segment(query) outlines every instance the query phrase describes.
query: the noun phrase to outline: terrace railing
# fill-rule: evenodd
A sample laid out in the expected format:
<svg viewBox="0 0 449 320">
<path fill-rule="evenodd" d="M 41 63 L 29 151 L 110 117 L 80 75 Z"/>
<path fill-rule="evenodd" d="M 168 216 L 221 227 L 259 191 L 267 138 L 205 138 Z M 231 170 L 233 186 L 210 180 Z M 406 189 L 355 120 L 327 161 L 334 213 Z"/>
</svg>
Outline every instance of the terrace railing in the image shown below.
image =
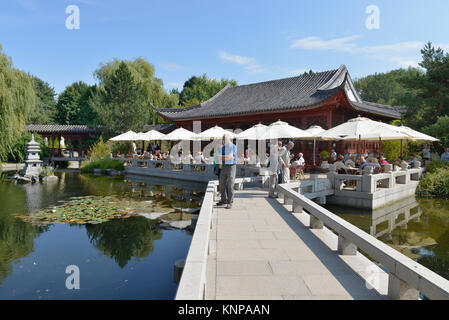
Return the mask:
<svg viewBox="0 0 449 320">
<path fill-rule="evenodd" d="M 285 204 L 292 203 L 293 212 L 300 213 L 304 210 L 310 215 L 310 228 L 316 229 L 320 229 L 325 226 L 338 235 L 338 253 L 341 255 L 356 255 L 359 250 L 386 268 L 389 274 L 388 291 L 388 295 L 394 299 L 418 299 L 419 292 L 429 299 L 440 299 L 449 300 L 449 281 L 399 252 L 386 244 L 322 207 L 298 192 L 292 189 L 290 185 L 279 185 L 279 192 L 284 198 Z"/>
</svg>

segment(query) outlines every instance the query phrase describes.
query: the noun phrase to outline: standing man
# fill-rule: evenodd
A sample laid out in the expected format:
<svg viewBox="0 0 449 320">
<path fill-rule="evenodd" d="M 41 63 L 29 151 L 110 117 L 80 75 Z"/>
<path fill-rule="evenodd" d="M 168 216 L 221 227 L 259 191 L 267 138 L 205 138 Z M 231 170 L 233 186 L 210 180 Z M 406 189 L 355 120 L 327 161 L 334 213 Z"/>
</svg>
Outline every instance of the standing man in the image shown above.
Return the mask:
<svg viewBox="0 0 449 320">
<path fill-rule="evenodd" d="M 443 153 L 442 153 L 441 157 L 441 161 L 444 161 L 449 162 L 449 148 L 447 148 L 449 147 L 445 148 L 445 152 Z"/>
<path fill-rule="evenodd" d="M 273 145 L 270 151 L 269 162 L 268 172 L 269 174 L 269 197 L 274 198 L 275 198 L 275 191 L 277 186 L 279 163 L 279 147 L 276 143 L 275 145 Z"/>
<path fill-rule="evenodd" d="M 220 159 L 223 165 L 220 174 L 219 183 L 219 187 L 221 195 L 221 201 L 217 205 L 219 206 L 226 205 L 226 209 L 231 209 L 233 200 L 234 192 L 234 184 L 236 172 L 237 148 L 231 141 L 230 135 L 226 134 L 223 137 L 223 145 L 221 154 Z"/>
<path fill-rule="evenodd" d="M 291 159 L 290 150 L 294 147 L 294 143 L 290 140 L 287 145 L 287 146 L 282 147 L 279 153 L 279 161 L 280 167 L 282 171 L 282 183 L 289 183 L 290 181 L 290 163 Z"/>
</svg>

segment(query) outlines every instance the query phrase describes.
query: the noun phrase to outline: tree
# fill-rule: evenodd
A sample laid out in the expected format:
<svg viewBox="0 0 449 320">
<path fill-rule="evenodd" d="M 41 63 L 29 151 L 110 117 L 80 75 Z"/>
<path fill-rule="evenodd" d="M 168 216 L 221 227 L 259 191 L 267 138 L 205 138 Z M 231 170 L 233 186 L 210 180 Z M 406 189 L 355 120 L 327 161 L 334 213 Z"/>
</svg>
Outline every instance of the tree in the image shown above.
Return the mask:
<svg viewBox="0 0 449 320">
<path fill-rule="evenodd" d="M 357 79 L 354 84 L 358 92 L 363 100 L 381 104 L 407 107 L 414 104 L 416 101 L 417 90 L 406 87 L 403 82 L 403 79 L 417 76 L 423 74 L 421 70 L 414 68 L 409 68 L 407 69 L 399 69 L 384 73 L 376 73 L 363 78 Z"/>
<path fill-rule="evenodd" d="M 143 83 L 137 80 L 128 66 L 125 62 L 121 62 L 113 72 L 102 78 L 102 82 L 99 87 L 95 96 L 91 100 L 94 110 L 98 114 L 104 129 L 103 130 L 106 136 L 111 136 L 129 130 L 140 131 L 143 125 L 147 124 L 150 114 L 150 106 L 145 95 L 145 89 Z"/>
<path fill-rule="evenodd" d="M 405 117 L 409 125 L 413 126 L 417 129 L 421 129 L 426 126 L 436 123 L 438 118 L 442 116 L 449 115 L 449 54 L 445 53 L 441 48 L 435 49 L 430 41 L 421 51 L 423 59 L 419 65 L 425 69 L 425 73 L 418 74 L 415 76 L 404 79 L 403 82 L 407 87 L 416 90 L 418 93 L 415 102 L 406 112 Z"/>
<path fill-rule="evenodd" d="M 21 135 L 29 113 L 34 107 L 36 103 L 36 96 L 33 87 L 33 83 L 30 77 L 25 73 L 14 68 L 11 59 L 3 53 L 0 44 L 0 161 L 4 161 L 12 150 L 12 146 Z"/>
<path fill-rule="evenodd" d="M 205 73 L 201 77 L 193 76 L 186 81 L 180 94 L 179 95 L 179 103 L 183 106 L 189 106 L 193 105 L 198 104 L 209 99 L 215 95 L 221 90 L 228 84 L 233 85 L 233 86 L 237 85 L 237 81 L 224 79 L 219 80 L 213 79 L 209 79 Z"/>
<path fill-rule="evenodd" d="M 95 91 L 95 86 L 90 86 L 85 83 L 80 81 L 81 82 L 76 82 L 69 86 L 60 94 L 56 105 L 57 113 L 56 119 L 58 124 L 89 125 L 95 124 L 96 116 L 90 103 L 90 99 L 93 95 Z"/>
<path fill-rule="evenodd" d="M 174 92 L 168 93 L 164 90 L 162 80 L 155 77 L 155 67 L 143 58 L 138 58 L 132 61 L 115 59 L 105 64 L 100 64 L 100 68 L 94 72 L 95 77 L 99 80 L 99 86 L 104 87 L 114 75 L 121 64 L 126 65 L 135 82 L 140 84 L 141 90 L 141 102 L 144 108 L 148 108 L 145 120 L 145 124 L 154 124 L 162 122 L 162 119 L 160 118 L 152 107 L 153 106 L 160 108 L 172 108 L 178 106 L 179 95 Z"/>
<path fill-rule="evenodd" d="M 33 108 L 28 116 L 27 123 L 32 124 L 54 124 L 57 113 L 55 96 L 56 94 L 53 87 L 52 87 L 47 83 L 37 77 L 33 76 L 32 79 L 33 83 L 33 87 L 36 95 L 36 103 L 35 108 Z"/>
<path fill-rule="evenodd" d="M 423 131 L 441 140 L 440 141 L 440 142 L 443 147 L 449 147 L 449 116 L 440 116 L 435 123 L 430 125 L 423 128 Z M 442 149 L 438 151 L 442 152 Z"/>
</svg>

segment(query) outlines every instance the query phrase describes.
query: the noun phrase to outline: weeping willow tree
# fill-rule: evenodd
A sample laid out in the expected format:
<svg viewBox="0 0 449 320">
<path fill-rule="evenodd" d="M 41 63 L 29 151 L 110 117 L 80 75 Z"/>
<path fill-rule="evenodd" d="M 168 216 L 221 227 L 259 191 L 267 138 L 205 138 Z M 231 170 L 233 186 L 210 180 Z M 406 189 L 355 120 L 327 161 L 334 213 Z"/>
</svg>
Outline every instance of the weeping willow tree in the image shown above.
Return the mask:
<svg viewBox="0 0 449 320">
<path fill-rule="evenodd" d="M 36 97 L 31 78 L 26 73 L 14 68 L 11 59 L 2 52 L 2 47 L 0 44 L 0 162 L 5 161 L 8 155 L 12 150 L 14 144 L 23 132 L 26 119 L 30 111 L 34 108 Z"/>
</svg>

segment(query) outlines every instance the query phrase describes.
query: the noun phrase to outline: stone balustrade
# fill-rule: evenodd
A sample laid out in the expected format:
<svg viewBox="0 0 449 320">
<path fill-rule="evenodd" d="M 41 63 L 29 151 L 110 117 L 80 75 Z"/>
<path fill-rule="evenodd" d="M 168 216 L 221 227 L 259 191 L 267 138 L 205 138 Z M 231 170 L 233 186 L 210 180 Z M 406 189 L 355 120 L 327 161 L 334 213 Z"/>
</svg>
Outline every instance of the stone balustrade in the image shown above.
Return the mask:
<svg viewBox="0 0 449 320">
<path fill-rule="evenodd" d="M 449 281 L 411 259 L 384 243 L 329 211 L 319 205 L 293 189 L 287 184 L 279 185 L 279 191 L 283 196 L 284 200 L 284 204 L 292 204 L 292 211 L 298 213 L 306 211 L 310 216 L 310 228 L 319 229 L 326 227 L 330 229 L 338 235 L 338 253 L 341 255 L 356 255 L 359 250 L 385 267 L 389 272 L 388 295 L 394 299 L 418 299 L 419 292 L 429 299 L 440 299 L 449 300 Z"/>
</svg>

